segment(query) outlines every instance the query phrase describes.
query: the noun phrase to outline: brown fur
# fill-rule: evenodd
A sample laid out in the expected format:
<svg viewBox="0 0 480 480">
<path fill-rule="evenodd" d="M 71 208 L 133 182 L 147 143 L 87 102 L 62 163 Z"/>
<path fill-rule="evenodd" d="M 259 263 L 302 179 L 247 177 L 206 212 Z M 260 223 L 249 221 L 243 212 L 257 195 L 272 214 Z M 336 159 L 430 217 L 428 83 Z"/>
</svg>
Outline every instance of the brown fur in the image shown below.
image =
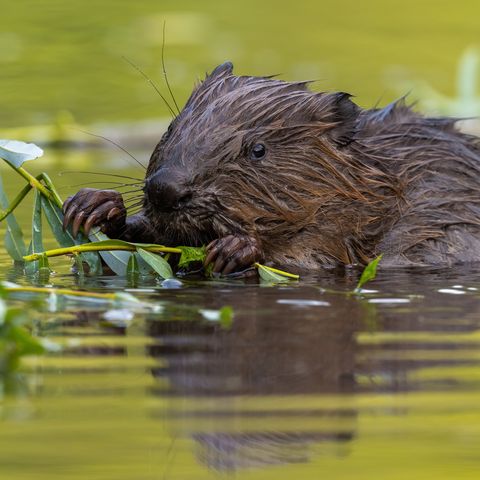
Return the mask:
<svg viewBox="0 0 480 480">
<path fill-rule="evenodd" d="M 171 213 L 159 213 L 153 197 L 145 196 L 143 213 L 154 228 L 154 240 L 174 244 L 201 244 L 229 234 L 247 234 L 260 240 L 267 262 L 311 268 L 321 265 L 366 263 L 380 253 L 385 253 L 384 264 L 447 264 L 480 260 L 480 143 L 478 138 L 460 133 L 455 129 L 454 120 L 426 118 L 414 112 L 401 100 L 382 109 L 361 110 L 343 93 L 314 93 L 305 82 L 290 83 L 267 77 L 234 76 L 230 63 L 219 67 L 198 86 L 153 153 L 147 170 L 147 179 L 160 174 L 191 194 L 191 199 L 185 208 Z M 251 148 L 259 141 L 267 147 L 267 155 L 261 160 L 250 159 Z"/>
</svg>

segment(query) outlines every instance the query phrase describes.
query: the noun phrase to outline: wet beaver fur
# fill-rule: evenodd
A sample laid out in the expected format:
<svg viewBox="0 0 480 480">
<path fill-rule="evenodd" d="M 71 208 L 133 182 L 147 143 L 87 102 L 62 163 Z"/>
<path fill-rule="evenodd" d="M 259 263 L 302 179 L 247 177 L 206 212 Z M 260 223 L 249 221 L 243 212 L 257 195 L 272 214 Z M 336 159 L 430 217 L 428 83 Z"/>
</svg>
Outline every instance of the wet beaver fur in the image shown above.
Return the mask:
<svg viewBox="0 0 480 480">
<path fill-rule="evenodd" d="M 248 268 L 257 260 L 290 267 L 309 268 L 346 264 L 365 264 L 380 253 L 384 254 L 383 265 L 445 265 L 480 261 L 480 139 L 457 131 L 454 119 L 427 118 L 413 111 L 401 100 L 380 109 L 362 109 L 352 102 L 348 93 L 313 93 L 306 82 L 287 82 L 268 77 L 234 76 L 232 64 L 226 63 L 219 66 L 196 87 L 180 114 L 174 119 L 151 155 L 145 178 L 143 208 L 139 214 L 128 217 L 120 193 L 112 190 L 83 189 L 64 203 L 65 225 L 71 224 L 75 235 L 82 226 L 87 233 L 93 225 L 99 225 L 111 237 L 140 242 L 152 242 L 170 245 L 208 245 L 207 263 L 213 263 L 215 272 L 226 274 Z"/>
</svg>

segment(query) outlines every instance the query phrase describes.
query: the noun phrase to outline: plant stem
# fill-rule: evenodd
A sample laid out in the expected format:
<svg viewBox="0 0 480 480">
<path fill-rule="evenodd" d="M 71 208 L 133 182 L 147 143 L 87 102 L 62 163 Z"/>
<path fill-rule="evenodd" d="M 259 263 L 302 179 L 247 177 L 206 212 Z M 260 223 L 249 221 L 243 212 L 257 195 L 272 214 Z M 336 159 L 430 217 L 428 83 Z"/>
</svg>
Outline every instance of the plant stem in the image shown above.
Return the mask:
<svg viewBox="0 0 480 480">
<path fill-rule="evenodd" d="M 46 173 L 42 173 L 34 177 L 30 173 L 23 169 L 23 172 L 19 172 L 23 177 L 28 179 L 29 183 L 23 188 L 5 210 L 0 210 L 0 222 L 4 220 L 9 214 L 11 214 L 26 196 L 32 188 L 37 188 L 38 185 L 44 186 L 39 182 L 43 180 L 48 188 L 49 198 L 52 200 L 61 208 L 63 203 L 54 186 L 52 181 Z M 29 178 L 33 178 L 38 182 L 33 183 Z M 38 190 L 42 193 L 44 193 L 43 188 Z M 27 174 L 28 178 L 24 175 Z M 16 169 L 14 170 L 18 171 L 20 170 Z"/>
<path fill-rule="evenodd" d="M 31 189 L 32 188 L 30 184 L 29 184 L 27 185 L 26 185 L 9 205 L 5 210 L 1 210 L 0 213 L 0 222 L 4 220 L 8 215 L 12 213 L 15 209 L 25 197 Z"/>
<path fill-rule="evenodd" d="M 84 252 L 99 251 L 112 251 L 116 250 L 127 251 L 136 251 L 136 247 L 132 245 L 118 246 L 107 245 L 103 246 L 85 244 L 73 246 L 49 250 L 44 252 L 35 253 L 23 257 L 24 260 L 28 262 L 37 260 L 43 256 L 52 257 L 71 254 L 76 254 Z M 141 247 L 145 250 L 155 253 L 181 253 L 181 249 L 163 246 L 159 246 Z"/>
<path fill-rule="evenodd" d="M 62 208 L 63 204 L 63 202 L 56 189 L 52 181 L 48 175 L 44 172 L 43 172 L 39 175 L 39 179 L 43 180 L 48 188 L 52 196 L 53 201 L 56 203 L 59 208 Z"/>
<path fill-rule="evenodd" d="M 25 178 L 30 185 L 40 191 L 43 195 L 52 200 L 53 200 L 52 195 L 48 189 L 35 177 L 32 175 L 22 167 L 15 167 L 7 162 L 8 165 L 12 168 L 24 178 Z"/>
</svg>

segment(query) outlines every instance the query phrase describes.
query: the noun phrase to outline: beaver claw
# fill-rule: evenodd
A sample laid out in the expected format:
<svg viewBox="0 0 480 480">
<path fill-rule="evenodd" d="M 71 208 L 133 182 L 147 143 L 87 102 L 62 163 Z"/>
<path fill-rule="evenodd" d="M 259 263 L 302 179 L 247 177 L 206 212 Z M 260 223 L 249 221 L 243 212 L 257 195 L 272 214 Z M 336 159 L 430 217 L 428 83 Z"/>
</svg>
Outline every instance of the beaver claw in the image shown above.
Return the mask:
<svg viewBox="0 0 480 480">
<path fill-rule="evenodd" d="M 220 273 L 225 276 L 236 271 L 242 271 L 252 266 L 255 262 L 259 262 L 263 260 L 263 254 L 259 242 L 255 238 L 247 236 L 238 236 L 231 235 L 215 240 L 207 246 L 207 255 L 204 264 L 207 265 L 214 263 L 212 273 Z"/>
<path fill-rule="evenodd" d="M 63 227 L 65 230 L 70 223 L 72 226 L 72 234 L 76 238 L 81 226 L 87 236 L 93 226 L 100 226 L 102 232 L 111 237 L 115 238 L 125 226 L 127 213 L 120 193 L 113 190 L 100 190 L 89 188 L 84 188 L 66 200 L 63 205 L 64 220 L 63 221 Z"/>
</svg>

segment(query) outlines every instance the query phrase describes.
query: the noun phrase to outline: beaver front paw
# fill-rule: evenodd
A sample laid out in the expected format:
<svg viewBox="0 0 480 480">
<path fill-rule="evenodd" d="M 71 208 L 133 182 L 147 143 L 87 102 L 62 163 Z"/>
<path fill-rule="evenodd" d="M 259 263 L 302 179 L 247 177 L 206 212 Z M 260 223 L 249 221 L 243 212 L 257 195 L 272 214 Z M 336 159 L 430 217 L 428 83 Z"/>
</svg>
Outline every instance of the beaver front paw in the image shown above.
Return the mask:
<svg viewBox="0 0 480 480">
<path fill-rule="evenodd" d="M 127 214 L 121 194 L 113 190 L 100 190 L 89 188 L 84 188 L 66 200 L 63 205 L 63 211 L 64 215 L 63 226 L 64 230 L 71 222 L 73 236 L 76 237 L 81 226 L 87 236 L 93 226 L 100 226 L 103 233 L 113 238 L 117 237 L 125 227 Z"/>
<path fill-rule="evenodd" d="M 207 265 L 214 263 L 212 273 L 220 273 L 223 275 L 227 275 L 233 272 L 244 270 L 252 266 L 255 262 L 259 262 L 263 261 L 263 253 L 259 241 L 252 237 L 246 236 L 238 236 L 231 235 L 215 240 L 207 246 L 207 255 L 204 263 Z"/>
</svg>

